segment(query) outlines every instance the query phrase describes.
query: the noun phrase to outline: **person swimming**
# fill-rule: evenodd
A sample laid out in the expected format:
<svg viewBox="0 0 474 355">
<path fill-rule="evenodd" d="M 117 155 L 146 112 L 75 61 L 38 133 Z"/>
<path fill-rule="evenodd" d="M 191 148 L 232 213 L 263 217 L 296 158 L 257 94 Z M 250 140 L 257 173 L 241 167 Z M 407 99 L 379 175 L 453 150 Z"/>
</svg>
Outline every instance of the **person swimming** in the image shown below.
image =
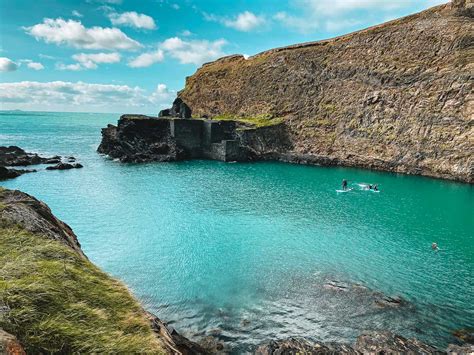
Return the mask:
<svg viewBox="0 0 474 355">
<path fill-rule="evenodd" d="M 342 182 L 342 188 L 343 190 L 347 190 L 347 186 L 348 184 L 346 179 L 343 179 Z"/>
<path fill-rule="evenodd" d="M 378 191 L 378 186 L 375 184 L 373 187 L 374 191 Z"/>
<path fill-rule="evenodd" d="M 431 246 L 432 250 L 437 251 L 439 250 L 439 248 L 436 242 L 433 242 Z"/>
</svg>

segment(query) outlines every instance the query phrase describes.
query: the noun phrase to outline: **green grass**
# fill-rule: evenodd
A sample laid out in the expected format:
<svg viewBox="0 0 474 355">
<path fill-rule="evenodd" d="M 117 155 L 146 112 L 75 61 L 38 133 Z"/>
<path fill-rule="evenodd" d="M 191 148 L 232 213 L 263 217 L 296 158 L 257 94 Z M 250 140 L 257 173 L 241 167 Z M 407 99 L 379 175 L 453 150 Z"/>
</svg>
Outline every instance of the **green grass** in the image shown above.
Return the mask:
<svg viewBox="0 0 474 355">
<path fill-rule="evenodd" d="M 231 120 L 240 122 L 257 128 L 271 126 L 279 124 L 283 122 L 283 118 L 275 118 L 271 116 L 273 115 L 267 114 L 262 114 L 254 116 L 245 117 L 237 116 L 229 114 L 225 114 L 221 115 L 215 116 L 211 119 L 218 120 Z"/>
<path fill-rule="evenodd" d="M 27 353 L 163 353 L 160 342 L 155 336 L 147 320 L 141 307 L 124 285 L 110 277 L 90 262 L 59 242 L 32 234 L 15 226 L 10 226 L 0 220 L 0 304 L 8 307 L 9 311 L 0 314 L 0 328 L 16 336 L 24 346 Z"/>
</svg>

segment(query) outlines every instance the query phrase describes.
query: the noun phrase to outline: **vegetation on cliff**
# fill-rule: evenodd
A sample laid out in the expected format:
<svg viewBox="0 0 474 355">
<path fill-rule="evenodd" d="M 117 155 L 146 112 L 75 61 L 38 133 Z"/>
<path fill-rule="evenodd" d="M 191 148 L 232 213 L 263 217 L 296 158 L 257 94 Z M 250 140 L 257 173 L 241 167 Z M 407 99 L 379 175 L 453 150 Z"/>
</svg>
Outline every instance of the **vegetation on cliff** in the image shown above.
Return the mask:
<svg viewBox="0 0 474 355">
<path fill-rule="evenodd" d="M 28 353 L 164 353 L 160 340 L 153 331 L 145 312 L 123 284 L 112 278 L 93 265 L 89 260 L 66 244 L 43 235 L 33 233 L 3 217 L 7 214 L 11 204 L 3 195 L 11 195 L 11 191 L 0 189 L 0 328 L 16 336 Z"/>
</svg>

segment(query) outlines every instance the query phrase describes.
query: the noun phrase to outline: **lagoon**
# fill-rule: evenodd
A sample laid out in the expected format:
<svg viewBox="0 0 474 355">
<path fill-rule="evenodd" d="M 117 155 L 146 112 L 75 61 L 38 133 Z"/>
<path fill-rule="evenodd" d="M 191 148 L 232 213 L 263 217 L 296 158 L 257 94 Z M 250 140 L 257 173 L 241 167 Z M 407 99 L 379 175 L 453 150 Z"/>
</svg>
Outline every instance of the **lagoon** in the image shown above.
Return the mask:
<svg viewBox="0 0 474 355">
<path fill-rule="evenodd" d="M 22 190 L 46 202 L 55 214 L 73 228 L 88 258 L 106 271 L 124 281 L 145 306 L 192 340 L 213 334 L 237 352 L 250 350 L 262 341 L 293 336 L 306 336 L 322 341 L 352 342 L 363 330 L 389 330 L 442 347 L 453 340 L 450 334 L 454 329 L 472 326 L 474 317 L 474 192 L 472 185 L 434 179 L 354 169 L 301 166 L 270 162 L 233 164 L 213 161 L 195 161 L 174 163 L 120 164 L 96 153 L 102 127 L 117 121 L 119 115 L 107 114 L 24 112 L 4 112 L 0 113 L 0 145 L 18 145 L 26 150 L 48 155 L 76 156 L 85 168 L 66 171 L 40 171 L 0 183 L 4 187 Z M 372 301 L 378 293 L 407 300 L 402 307 L 381 307 Z M 378 183 L 381 193 L 361 191 L 357 183 Z M 335 280 L 351 287 L 349 291 L 336 291 L 324 286 Z M 348 179 L 353 192 L 337 194 L 342 178 Z M 431 250 L 431 242 L 437 242 L 442 250 L 436 253 Z"/>
</svg>

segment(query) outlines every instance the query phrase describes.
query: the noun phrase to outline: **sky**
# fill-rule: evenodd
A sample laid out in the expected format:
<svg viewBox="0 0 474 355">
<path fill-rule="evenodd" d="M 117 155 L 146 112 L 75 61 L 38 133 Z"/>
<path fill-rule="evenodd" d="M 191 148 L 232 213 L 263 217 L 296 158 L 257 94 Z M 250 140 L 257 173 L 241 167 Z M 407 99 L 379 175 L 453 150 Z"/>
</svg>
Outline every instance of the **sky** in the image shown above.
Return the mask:
<svg viewBox="0 0 474 355">
<path fill-rule="evenodd" d="M 44 0 L 0 0 L 0 110 L 20 110 L 83 112 L 143 113 L 155 114 L 161 109 L 169 105 L 184 86 L 186 76 L 192 75 L 202 64 L 230 54 L 241 54 L 251 56 L 268 49 L 304 42 L 330 38 L 420 11 L 449 0 Z"/>
</svg>

